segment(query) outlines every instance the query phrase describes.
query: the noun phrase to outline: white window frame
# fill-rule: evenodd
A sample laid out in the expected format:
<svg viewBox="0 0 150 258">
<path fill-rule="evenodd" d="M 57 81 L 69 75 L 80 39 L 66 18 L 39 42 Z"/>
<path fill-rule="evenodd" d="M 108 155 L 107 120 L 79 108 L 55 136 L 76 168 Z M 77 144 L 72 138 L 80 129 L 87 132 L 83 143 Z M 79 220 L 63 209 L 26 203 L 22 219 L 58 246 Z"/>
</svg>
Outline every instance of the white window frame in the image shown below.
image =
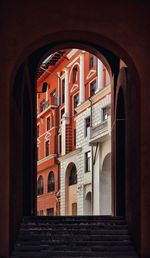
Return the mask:
<svg viewBox="0 0 150 258">
<path fill-rule="evenodd" d="M 74 115 L 75 114 L 74 109 L 74 97 L 77 95 L 79 95 L 79 91 L 75 93 L 72 95 L 72 115 Z"/>
<path fill-rule="evenodd" d="M 45 139 L 44 144 L 45 144 L 44 148 L 45 146 L 44 151 L 45 149 L 44 154 L 44 158 L 49 156 L 50 154 L 50 139 Z M 46 155 L 46 142 L 49 141 L 49 155 Z"/>
<path fill-rule="evenodd" d="M 84 173 L 86 173 L 91 172 L 92 158 L 92 154 L 90 148 L 88 151 L 87 149 L 84 153 Z M 86 168 L 86 153 L 88 153 L 89 151 L 91 156 L 90 157 L 90 170 L 87 171 Z"/>
<path fill-rule="evenodd" d="M 65 106 L 63 104 L 63 106 L 59 111 L 59 120 L 61 125 L 62 120 L 61 115 L 61 110 L 64 109 L 64 114 L 65 112 Z"/>
<path fill-rule="evenodd" d="M 51 115 L 49 115 L 47 116 L 46 117 L 46 132 L 49 131 L 50 131 L 51 127 Z M 50 129 L 47 129 L 47 119 L 49 116 L 50 120 Z"/>
<path fill-rule="evenodd" d="M 91 115 L 89 115 L 85 117 L 84 120 L 84 138 L 87 138 L 88 136 L 88 132 L 86 136 L 86 119 L 90 117 L 91 120 Z"/>
<path fill-rule="evenodd" d="M 92 96 L 90 96 L 90 93 L 91 93 L 91 84 L 93 82 L 96 81 L 96 90 L 97 90 L 97 76 L 94 79 L 89 82 L 89 94 L 88 93 L 89 97 L 92 97 Z M 96 91 L 95 91 L 95 94 L 96 94 Z M 94 96 L 94 95 L 93 95 Z"/>
</svg>

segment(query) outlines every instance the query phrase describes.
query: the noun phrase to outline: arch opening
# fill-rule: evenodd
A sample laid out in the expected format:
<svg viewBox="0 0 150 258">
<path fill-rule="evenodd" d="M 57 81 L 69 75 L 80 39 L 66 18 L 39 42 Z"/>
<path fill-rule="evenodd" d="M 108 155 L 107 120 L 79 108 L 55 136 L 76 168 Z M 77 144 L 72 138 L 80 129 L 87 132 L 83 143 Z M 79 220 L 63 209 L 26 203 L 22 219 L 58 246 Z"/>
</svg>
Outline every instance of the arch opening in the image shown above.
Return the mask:
<svg viewBox="0 0 150 258">
<path fill-rule="evenodd" d="M 111 63 L 111 66 L 109 67 L 109 71 L 111 71 L 111 72 L 113 71 L 114 73 L 115 69 L 113 67 L 112 63 Z M 119 62 L 117 63 L 117 61 L 116 61 L 116 63 L 115 63 L 116 66 L 117 67 L 116 70 L 120 69 L 118 67 L 119 67 Z M 79 188 L 82 190 L 82 186 L 79 186 Z M 111 80 L 112 80 L 112 74 L 111 73 L 109 73 L 111 75 Z M 36 64 L 35 67 L 37 67 L 37 61 L 36 61 Z M 38 58 L 38 62 L 40 60 L 40 58 Z M 59 193 L 57 193 L 59 197 Z M 32 80 L 33 80 L 33 77 L 32 77 Z M 114 92 L 115 92 L 115 89 L 114 89 Z M 80 190 L 78 190 L 79 192 Z M 112 197 L 112 198 L 114 198 Z M 93 50 L 94 51 L 94 50 Z M 41 56 L 40 57 L 41 57 Z M 109 60 L 109 59 L 108 59 Z M 116 59 L 117 60 L 117 59 Z M 108 62 L 109 63 L 109 62 Z M 116 64 L 117 64 L 117 65 Z M 114 93 L 113 93 L 114 94 Z M 53 119 L 53 118 L 52 118 Z"/>
<path fill-rule="evenodd" d="M 102 170 L 100 176 L 100 214 L 103 215 L 112 215 L 112 206 L 111 199 L 112 201 L 111 184 L 111 153 L 108 153 L 105 157 L 102 166 Z"/>
<path fill-rule="evenodd" d="M 66 215 L 77 215 L 77 171 L 76 167 L 74 163 L 70 163 L 66 169 L 66 176 L 65 183 L 66 181 L 65 188 L 65 209 Z"/>
</svg>

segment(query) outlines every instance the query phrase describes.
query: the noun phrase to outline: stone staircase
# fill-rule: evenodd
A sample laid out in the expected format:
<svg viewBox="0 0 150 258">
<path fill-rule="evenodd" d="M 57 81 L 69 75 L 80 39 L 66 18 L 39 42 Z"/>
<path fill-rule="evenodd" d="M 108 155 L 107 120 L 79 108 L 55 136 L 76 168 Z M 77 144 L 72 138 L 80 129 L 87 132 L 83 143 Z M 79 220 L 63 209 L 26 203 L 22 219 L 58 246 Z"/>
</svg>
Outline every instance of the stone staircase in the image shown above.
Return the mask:
<svg viewBox="0 0 150 258">
<path fill-rule="evenodd" d="M 128 227 L 125 221 L 122 217 L 102 216 L 63 216 L 57 217 L 36 216 L 32 217 L 24 217 L 21 225 L 11 258 L 19 258 L 23 257 L 30 258 L 38 257 L 45 258 L 43 257 L 51 258 L 49 257 L 58 258 L 74 258 L 72 257 L 81 258 L 103 257 L 112 258 L 133 258 L 138 257 L 133 246 L 131 237 L 128 231 Z"/>
</svg>

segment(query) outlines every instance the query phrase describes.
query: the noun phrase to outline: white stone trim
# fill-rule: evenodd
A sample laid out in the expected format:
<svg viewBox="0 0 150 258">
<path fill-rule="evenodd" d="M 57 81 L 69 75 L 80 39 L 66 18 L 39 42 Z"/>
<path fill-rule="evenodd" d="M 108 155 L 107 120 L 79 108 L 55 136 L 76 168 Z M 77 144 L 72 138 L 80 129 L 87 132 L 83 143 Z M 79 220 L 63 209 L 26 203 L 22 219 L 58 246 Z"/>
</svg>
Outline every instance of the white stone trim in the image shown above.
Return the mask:
<svg viewBox="0 0 150 258">
<path fill-rule="evenodd" d="M 45 157 L 37 162 L 37 165 L 39 165 L 55 157 L 57 157 L 57 154 L 52 154 L 48 155 L 47 157 Z"/>
<path fill-rule="evenodd" d="M 79 69 L 78 73 L 79 71 L 80 73 L 80 66 L 79 62 L 77 62 L 74 64 L 73 65 L 70 70 L 69 73 L 69 84 L 71 81 L 71 77 L 73 68 L 77 65 L 78 65 Z M 78 75 L 79 77 L 79 74 Z"/>
<path fill-rule="evenodd" d="M 66 54 L 67 58 L 71 59 L 70 58 L 80 49 L 72 49 L 67 55 Z"/>
<path fill-rule="evenodd" d="M 96 70 L 90 70 L 86 78 L 87 80 L 91 77 L 96 74 Z"/>
<path fill-rule="evenodd" d="M 80 55 L 79 55 L 73 60 L 71 60 L 73 61 L 69 63 L 66 67 L 69 68 L 78 60 Z"/>
<path fill-rule="evenodd" d="M 73 86 L 70 91 L 71 93 L 77 89 L 78 89 L 79 85 L 75 83 L 74 85 L 73 83 Z"/>
<path fill-rule="evenodd" d="M 58 158 L 59 161 L 61 162 L 79 153 L 82 151 L 82 148 L 79 148 L 74 151 L 67 153 L 69 154 L 63 155 L 63 156 Z"/>
<path fill-rule="evenodd" d="M 53 128 L 49 128 L 51 129 L 47 131 L 38 137 L 39 139 L 43 137 L 47 132 L 50 132 L 54 129 L 59 128 L 56 126 L 51 127 Z"/>
<path fill-rule="evenodd" d="M 73 112 L 75 111 L 74 108 L 74 97 L 77 95 L 79 95 L 79 91 L 75 93 L 72 95 L 72 115 L 76 114 Z"/>
</svg>

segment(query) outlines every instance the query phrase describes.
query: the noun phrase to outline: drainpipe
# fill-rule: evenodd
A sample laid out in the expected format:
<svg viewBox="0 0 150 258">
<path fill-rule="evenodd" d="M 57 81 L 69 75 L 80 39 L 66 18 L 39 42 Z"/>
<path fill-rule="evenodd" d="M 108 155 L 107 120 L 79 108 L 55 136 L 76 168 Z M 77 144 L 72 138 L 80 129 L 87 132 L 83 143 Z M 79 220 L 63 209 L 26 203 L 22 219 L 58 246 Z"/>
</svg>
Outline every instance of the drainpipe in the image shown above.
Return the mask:
<svg viewBox="0 0 150 258">
<path fill-rule="evenodd" d="M 91 206 L 92 212 L 92 216 L 94 213 L 94 171 L 93 156 L 93 146 L 91 143 L 91 153 L 92 165 L 92 169 L 91 167 L 92 171 L 91 169 L 92 177 L 92 208 Z M 89 96 L 90 106 L 90 132 L 93 125 L 92 120 L 93 120 L 92 117 L 92 110 L 93 104 L 91 99 Z"/>
</svg>

